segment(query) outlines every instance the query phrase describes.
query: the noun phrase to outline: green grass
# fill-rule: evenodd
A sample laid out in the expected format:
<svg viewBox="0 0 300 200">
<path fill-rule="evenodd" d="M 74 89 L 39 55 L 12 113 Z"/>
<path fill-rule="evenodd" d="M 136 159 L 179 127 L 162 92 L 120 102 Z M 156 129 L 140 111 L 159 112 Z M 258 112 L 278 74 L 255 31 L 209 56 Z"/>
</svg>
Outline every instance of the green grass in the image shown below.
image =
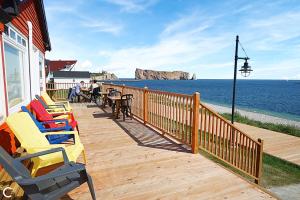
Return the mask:
<svg viewBox="0 0 300 200">
<path fill-rule="evenodd" d="M 294 136 L 299 137 L 300 137 L 300 129 L 295 126 L 281 124 L 267 123 L 262 122 L 255 120 L 253 120 L 241 115 L 238 113 L 236 113 L 235 116 L 235 122 L 243 123 L 246 124 L 257 127 L 266 129 L 283 133 Z M 223 113 L 222 116 L 229 120 L 231 119 L 231 114 L 225 113 Z"/>
<path fill-rule="evenodd" d="M 261 180 L 261 184 L 260 185 L 266 188 L 268 188 L 278 186 L 284 186 L 292 184 L 299 184 L 300 182 L 300 166 L 293 164 L 273 156 L 264 153 L 263 158 L 263 168 Z M 240 171 L 227 164 L 227 163 L 221 160 L 202 150 L 200 150 L 200 154 L 209 159 L 219 164 L 250 181 L 254 182 L 254 179 L 251 178 Z"/>
<path fill-rule="evenodd" d="M 288 162 L 270 155 L 266 154 L 264 154 L 263 159 L 263 165 L 262 186 L 267 187 L 281 186 L 300 183 L 300 166 Z"/>
</svg>

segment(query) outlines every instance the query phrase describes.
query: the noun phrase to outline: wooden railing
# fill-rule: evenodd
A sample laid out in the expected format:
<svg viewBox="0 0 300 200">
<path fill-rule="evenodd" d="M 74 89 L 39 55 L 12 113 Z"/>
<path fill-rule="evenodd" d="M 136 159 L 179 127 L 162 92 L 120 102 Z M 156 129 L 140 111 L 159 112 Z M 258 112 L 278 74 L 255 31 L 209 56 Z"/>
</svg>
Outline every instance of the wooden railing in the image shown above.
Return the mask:
<svg viewBox="0 0 300 200">
<path fill-rule="evenodd" d="M 134 97 L 132 101 L 132 114 L 133 112 L 135 116 L 141 119 L 145 118 L 144 117 L 144 90 L 141 88 L 125 87 L 123 85 L 120 91 L 124 94 L 133 94 Z"/>
<path fill-rule="evenodd" d="M 49 96 L 57 100 L 66 100 L 68 96 L 69 88 L 71 88 L 75 87 L 77 83 L 46 83 L 46 91 L 48 92 Z M 85 82 L 84 87 L 89 87 L 89 84 Z"/>
<path fill-rule="evenodd" d="M 199 103 L 199 125 L 199 142 L 198 146 L 203 150 L 211 154 L 225 162 L 231 166 L 245 173 L 249 176 L 255 179 L 255 182 L 259 183 L 259 179 L 261 175 L 262 159 L 263 147 L 263 143 L 261 139 L 255 140 L 242 131 L 218 114 L 211 109 L 204 105 L 205 104 Z"/>
<path fill-rule="evenodd" d="M 134 95 L 132 113 L 146 123 L 169 135 L 183 143 L 190 146 L 193 153 L 198 153 L 199 148 L 200 149 L 221 160 L 233 168 L 242 172 L 255 180 L 258 184 L 261 176 L 263 145 L 263 141 L 260 139 L 256 140 L 252 138 L 232 124 L 220 115 L 200 102 L 200 94 L 196 93 L 193 95 L 186 95 L 152 90 L 125 86 L 124 85 L 104 84 L 102 88 L 114 88 L 125 93 L 130 93 Z"/>
<path fill-rule="evenodd" d="M 150 90 L 145 90 L 146 108 L 145 112 L 146 116 L 145 122 L 157 128 L 163 132 L 168 134 L 179 140 L 185 144 L 191 145 L 192 109 L 191 110 L 192 97 L 187 95 L 177 94 L 173 93 Z"/>
<path fill-rule="evenodd" d="M 192 95 L 187 95 L 151 90 L 147 88 L 139 88 L 122 85 L 107 84 L 103 84 L 101 89 L 105 91 L 108 88 L 113 88 L 122 92 L 122 94 L 133 94 L 132 110 L 132 114 L 144 122 L 144 124 L 148 124 L 164 133 L 169 135 L 182 143 L 190 146 L 193 153 L 198 153 L 199 149 L 204 151 L 227 164 L 233 168 L 245 174 L 254 179 L 258 184 L 261 176 L 262 163 L 263 143 L 261 139 L 256 140 L 252 138 L 232 124 L 220 115 L 205 105 L 200 100 L 200 94 L 196 93 Z M 48 88 L 48 92 L 55 91 L 55 96 L 59 98 L 61 94 L 60 90 L 64 91 L 71 86 L 68 84 L 63 85 L 57 84 L 54 90 Z"/>
</svg>

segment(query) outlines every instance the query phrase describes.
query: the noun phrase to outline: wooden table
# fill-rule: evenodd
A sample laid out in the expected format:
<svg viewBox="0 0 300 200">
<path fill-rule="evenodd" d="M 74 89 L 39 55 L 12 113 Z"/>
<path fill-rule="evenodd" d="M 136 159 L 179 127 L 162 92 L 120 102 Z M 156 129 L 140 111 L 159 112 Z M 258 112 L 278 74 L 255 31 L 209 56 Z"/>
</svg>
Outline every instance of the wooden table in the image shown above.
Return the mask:
<svg viewBox="0 0 300 200">
<path fill-rule="evenodd" d="M 79 102 L 85 101 L 88 102 L 91 95 L 91 91 L 87 88 L 81 88 L 81 90 L 80 90 L 82 93 L 83 94 L 87 97 L 83 97 L 83 100 L 79 100 Z"/>
<path fill-rule="evenodd" d="M 115 118 L 119 118 L 119 116 L 121 105 L 121 96 L 108 96 L 106 97 L 110 100 L 114 103 L 115 103 L 116 107 L 113 111 L 113 115 Z"/>
</svg>

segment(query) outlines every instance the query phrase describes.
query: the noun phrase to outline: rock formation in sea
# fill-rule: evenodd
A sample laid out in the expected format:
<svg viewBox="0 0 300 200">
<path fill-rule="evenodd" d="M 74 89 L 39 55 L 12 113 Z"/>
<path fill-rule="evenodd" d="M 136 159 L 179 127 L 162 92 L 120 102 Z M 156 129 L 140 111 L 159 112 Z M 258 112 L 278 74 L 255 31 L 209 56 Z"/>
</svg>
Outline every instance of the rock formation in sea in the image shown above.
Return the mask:
<svg viewBox="0 0 300 200">
<path fill-rule="evenodd" d="M 137 68 L 135 72 L 135 79 L 148 80 L 188 80 L 189 78 L 189 74 L 188 72 L 178 71 L 168 72 L 170 71 L 161 71 L 149 70 L 145 70 Z"/>
<path fill-rule="evenodd" d="M 196 74 L 194 73 L 191 79 L 192 80 L 196 80 Z"/>
<path fill-rule="evenodd" d="M 106 71 L 102 71 L 101 73 L 91 73 L 91 79 L 96 80 L 117 80 L 118 78 L 114 73 L 110 73 Z"/>
</svg>

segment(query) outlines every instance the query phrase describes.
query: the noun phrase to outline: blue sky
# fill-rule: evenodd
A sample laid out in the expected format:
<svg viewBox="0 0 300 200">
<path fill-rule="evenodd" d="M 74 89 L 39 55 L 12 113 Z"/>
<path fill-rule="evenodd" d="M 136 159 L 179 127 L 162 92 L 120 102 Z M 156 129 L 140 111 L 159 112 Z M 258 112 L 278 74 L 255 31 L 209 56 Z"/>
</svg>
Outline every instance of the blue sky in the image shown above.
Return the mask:
<svg viewBox="0 0 300 200">
<path fill-rule="evenodd" d="M 78 59 L 76 70 L 88 70 L 94 72 L 105 70 L 115 73 L 118 77 L 134 77 L 135 68 L 139 68 L 159 70 L 181 70 L 196 74 L 199 79 L 212 78 L 233 78 L 233 64 L 235 37 L 238 33 L 241 42 L 250 58 L 250 64 L 254 70 L 249 79 L 300 79 L 300 0 L 258 0 L 254 1 L 230 0 L 130 0 L 44 0 L 50 37 L 53 50 L 45 55 L 50 59 Z M 239 56 L 245 56 L 240 48 Z M 239 67 L 243 64 L 241 60 Z"/>
</svg>

